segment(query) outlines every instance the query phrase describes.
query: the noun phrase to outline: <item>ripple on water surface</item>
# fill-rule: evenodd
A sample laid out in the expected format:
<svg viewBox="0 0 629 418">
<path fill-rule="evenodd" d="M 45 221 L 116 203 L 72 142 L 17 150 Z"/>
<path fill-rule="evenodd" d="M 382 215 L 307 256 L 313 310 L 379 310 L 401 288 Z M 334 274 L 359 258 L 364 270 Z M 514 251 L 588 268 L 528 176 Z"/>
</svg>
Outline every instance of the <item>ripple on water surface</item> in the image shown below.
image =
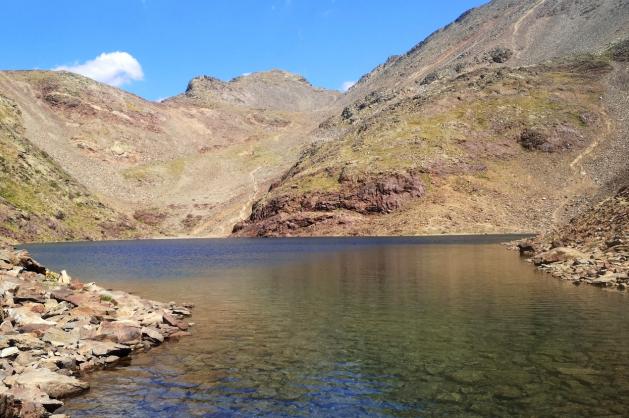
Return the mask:
<svg viewBox="0 0 629 418">
<path fill-rule="evenodd" d="M 128 366 L 93 374 L 91 392 L 67 402 L 66 412 L 73 416 L 140 417 L 259 415 L 390 416 L 444 415 L 465 416 L 573 416 L 624 415 L 629 408 L 629 334 L 626 295 L 592 288 L 579 288 L 543 275 L 496 243 L 502 238 L 484 237 L 365 239 L 193 240 L 87 243 L 28 246 L 34 256 L 51 267 L 67 268 L 76 276 L 157 299 L 195 302 L 193 336 L 135 357 Z"/>
</svg>

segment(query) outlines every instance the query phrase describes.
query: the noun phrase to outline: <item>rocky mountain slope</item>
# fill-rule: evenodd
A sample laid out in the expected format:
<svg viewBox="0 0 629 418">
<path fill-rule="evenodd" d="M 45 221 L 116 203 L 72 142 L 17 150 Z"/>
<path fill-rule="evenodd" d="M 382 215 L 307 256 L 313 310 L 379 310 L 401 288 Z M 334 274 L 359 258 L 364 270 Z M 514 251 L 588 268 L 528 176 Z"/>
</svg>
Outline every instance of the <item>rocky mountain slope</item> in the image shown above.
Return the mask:
<svg viewBox="0 0 629 418">
<path fill-rule="evenodd" d="M 552 0 L 518 1 L 496 0 L 466 13 L 400 57 L 393 57 L 360 80 L 338 103 L 338 113 L 322 122 L 312 134 L 318 139 L 254 206 L 250 218 L 234 227 L 236 235 L 270 235 L 472 233 L 497 232 L 539 232 L 571 218 L 590 202 L 607 196 L 626 180 L 628 151 L 627 122 L 629 3 L 615 0 L 574 1 Z"/>
<path fill-rule="evenodd" d="M 247 216 L 253 199 L 296 160 L 303 145 L 310 140 L 307 134 L 325 114 L 325 108 L 336 101 L 340 93 L 316 89 L 301 77 L 276 70 L 264 73 L 256 73 L 225 82 L 202 76 L 191 81 L 185 93 L 162 103 L 149 102 L 131 94 L 72 73 L 43 71 L 22 71 L 0 72 L 0 94 L 13 101 L 21 115 L 21 136 L 28 139 L 34 152 L 43 151 L 73 179 L 99 198 L 99 203 L 139 224 L 142 235 L 223 236 L 229 233 L 233 224 Z M 9 235 L 15 239 L 77 239 L 79 235 L 41 233 Z M 32 206 L 27 212 L 48 219 L 50 215 Z M 112 237 L 104 229 L 89 238 Z M 39 193 L 54 198 L 47 188 Z M 113 236 L 125 237 L 122 231 Z"/>
<path fill-rule="evenodd" d="M 74 179 L 47 155 L 36 147 L 24 136 L 25 132 L 21 111 L 15 103 L 0 94 L 0 242 L 29 242 L 45 240 L 53 241 L 131 237 L 138 234 L 136 222 L 107 206 Z"/>
</svg>

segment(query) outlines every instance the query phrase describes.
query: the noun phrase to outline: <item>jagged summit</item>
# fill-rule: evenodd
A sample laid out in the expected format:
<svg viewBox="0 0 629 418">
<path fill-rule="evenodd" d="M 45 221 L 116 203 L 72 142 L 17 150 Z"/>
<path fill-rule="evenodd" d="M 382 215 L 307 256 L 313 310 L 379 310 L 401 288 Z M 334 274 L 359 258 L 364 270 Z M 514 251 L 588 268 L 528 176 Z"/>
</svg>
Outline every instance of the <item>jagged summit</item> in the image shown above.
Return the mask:
<svg viewBox="0 0 629 418">
<path fill-rule="evenodd" d="M 196 88 L 204 87 L 211 88 L 224 87 L 225 85 L 236 84 L 244 82 L 250 82 L 254 81 L 261 82 L 267 81 L 284 82 L 298 82 L 303 83 L 312 87 L 312 85 L 304 76 L 279 69 L 270 69 L 272 70 L 247 73 L 234 77 L 231 80 L 225 81 L 210 75 L 201 75 L 193 78 L 189 83 L 186 92 Z"/>
</svg>

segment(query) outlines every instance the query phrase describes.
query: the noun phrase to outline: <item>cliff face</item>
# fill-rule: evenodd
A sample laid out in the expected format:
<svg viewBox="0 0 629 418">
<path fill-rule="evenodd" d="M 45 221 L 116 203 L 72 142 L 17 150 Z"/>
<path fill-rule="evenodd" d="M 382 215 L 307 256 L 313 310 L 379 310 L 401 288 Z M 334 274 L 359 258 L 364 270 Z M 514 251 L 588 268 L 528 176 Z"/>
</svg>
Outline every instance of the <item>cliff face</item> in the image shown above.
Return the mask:
<svg viewBox="0 0 629 418">
<path fill-rule="evenodd" d="M 250 219 L 235 226 L 234 233 L 241 235 L 399 234 L 506 232 L 538 232 L 569 219 L 593 201 L 610 194 L 626 172 L 629 147 L 627 139 L 628 90 L 627 49 L 629 34 L 629 4 L 611 0 L 583 2 L 553 0 L 516 1 L 497 0 L 469 12 L 425 40 L 403 56 L 393 57 L 370 73 L 338 101 L 338 113 L 322 122 L 312 134 L 319 140 L 303 154 L 298 162 L 255 204 Z M 415 187 L 383 187 L 391 178 L 407 178 Z M 361 206 L 352 203 L 354 193 L 348 191 L 357 188 L 373 192 L 361 195 Z"/>
</svg>

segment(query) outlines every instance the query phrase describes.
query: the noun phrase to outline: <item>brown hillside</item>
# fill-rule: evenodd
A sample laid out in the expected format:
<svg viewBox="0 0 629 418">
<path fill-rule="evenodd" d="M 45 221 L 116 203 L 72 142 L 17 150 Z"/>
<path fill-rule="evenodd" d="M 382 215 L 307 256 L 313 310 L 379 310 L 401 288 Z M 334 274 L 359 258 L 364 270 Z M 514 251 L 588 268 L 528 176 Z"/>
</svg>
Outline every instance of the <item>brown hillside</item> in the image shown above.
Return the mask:
<svg viewBox="0 0 629 418">
<path fill-rule="evenodd" d="M 366 76 L 339 101 L 339 113 L 320 124 L 314 135 L 320 140 L 254 205 L 250 220 L 238 224 L 233 231 L 240 235 L 401 234 L 541 231 L 574 215 L 589 201 L 606 195 L 626 172 L 629 145 L 627 141 L 627 40 L 629 36 L 629 5 L 623 1 L 605 0 L 586 2 L 552 0 L 518 1 L 495 0 L 466 14 L 417 45 L 404 56 L 392 58 Z"/>
<path fill-rule="evenodd" d="M 226 83 L 204 77 L 193 80 L 185 94 L 161 103 L 150 102 L 118 89 L 66 72 L 30 71 L 0 72 L 0 92 L 13 99 L 23 114 L 25 136 L 90 191 L 99 195 L 106 204 L 148 226 L 152 234 L 206 236 L 219 236 L 228 234 L 233 224 L 247 216 L 250 206 L 260 187 L 266 188 L 270 182 L 294 163 L 303 145 L 311 140 L 306 135 L 325 114 L 320 112 L 336 100 L 339 93 L 315 89 L 301 77 L 280 71 L 253 74 Z"/>
</svg>

